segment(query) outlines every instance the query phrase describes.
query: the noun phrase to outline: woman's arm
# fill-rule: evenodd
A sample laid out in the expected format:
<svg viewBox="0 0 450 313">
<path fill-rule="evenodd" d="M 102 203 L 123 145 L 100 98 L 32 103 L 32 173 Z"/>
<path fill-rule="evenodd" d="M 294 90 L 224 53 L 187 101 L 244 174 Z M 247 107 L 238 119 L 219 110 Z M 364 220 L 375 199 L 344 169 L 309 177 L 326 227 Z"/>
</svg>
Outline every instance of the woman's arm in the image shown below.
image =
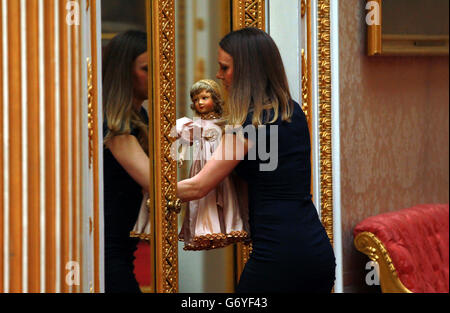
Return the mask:
<svg viewBox="0 0 450 313">
<path fill-rule="evenodd" d="M 221 142 L 215 151 L 212 157 L 205 165 L 199 173 L 193 177 L 179 182 L 177 185 L 177 197 L 184 202 L 199 199 L 205 196 L 221 182 L 224 178 L 228 176 L 248 152 L 252 145 L 247 139 L 233 134 L 225 134 L 222 139 Z"/>
<path fill-rule="evenodd" d="M 118 162 L 126 171 L 147 193 L 149 189 L 149 175 L 150 171 L 149 166 L 149 158 L 142 148 L 135 136 L 129 135 L 120 135 L 112 138 L 106 145 L 110 150 L 114 157 Z"/>
</svg>

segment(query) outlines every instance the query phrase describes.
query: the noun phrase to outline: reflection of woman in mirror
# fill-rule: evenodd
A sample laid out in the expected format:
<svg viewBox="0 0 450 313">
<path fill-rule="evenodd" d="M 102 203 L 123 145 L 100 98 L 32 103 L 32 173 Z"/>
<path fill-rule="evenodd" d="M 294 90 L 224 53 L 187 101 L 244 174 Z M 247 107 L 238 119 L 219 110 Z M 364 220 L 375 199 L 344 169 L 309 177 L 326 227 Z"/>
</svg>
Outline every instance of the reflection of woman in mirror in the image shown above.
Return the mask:
<svg viewBox="0 0 450 313">
<path fill-rule="evenodd" d="M 205 250 L 219 248 L 238 241 L 242 241 L 248 238 L 248 224 L 245 216 L 247 210 L 239 202 L 232 177 L 225 177 L 218 185 L 202 198 L 189 201 L 179 238 L 185 242 L 184 250 Z M 181 140 L 185 141 L 182 147 L 192 144 L 194 148 L 193 159 L 189 176 L 192 177 L 199 173 L 205 164 L 209 160 L 219 144 L 221 139 L 221 128 L 216 124 L 221 117 L 223 109 L 223 102 L 219 85 L 213 80 L 204 79 L 197 82 L 192 86 L 190 93 L 192 102 L 191 107 L 195 113 L 195 119 L 183 118 L 177 120 L 177 130 Z M 183 161 L 185 151 L 178 157 Z"/>
<path fill-rule="evenodd" d="M 142 104 L 148 97 L 148 77 L 147 34 L 139 31 L 130 31 L 117 35 L 107 46 L 103 56 L 103 98 L 104 120 L 104 197 L 105 249 L 105 292 L 141 292 L 133 272 L 134 268 L 133 261 L 138 239 L 130 237 L 130 233 L 137 219 L 143 196 L 143 190 L 148 190 L 149 179 L 148 138 L 148 117 Z"/>
<path fill-rule="evenodd" d="M 331 292 L 335 276 L 335 256 L 326 232 L 319 218 L 310 194 L 310 154 L 311 150 L 308 126 L 305 116 L 299 105 L 291 99 L 287 79 L 279 50 L 271 37 L 263 31 L 253 28 L 246 28 L 229 34 L 220 41 L 218 60 L 220 66 L 217 78 L 221 79 L 229 94 L 224 117 L 229 125 L 242 125 L 246 129 L 256 126 L 253 132 L 244 132 L 243 135 L 226 132 L 214 154 L 197 175 L 178 183 L 177 196 L 183 201 L 189 201 L 200 198 L 207 194 L 235 169 L 239 175 L 248 182 L 250 232 L 252 241 L 252 252 L 239 281 L 236 292 Z M 260 153 L 260 145 L 268 142 L 271 137 L 277 141 L 277 148 L 270 152 L 270 158 L 277 158 L 277 167 L 269 172 L 261 170 L 266 162 L 256 152 Z M 224 159 L 226 151 L 233 151 L 233 159 Z M 267 140 L 257 140 L 263 131 Z M 235 149 L 238 145 L 242 145 L 244 150 Z"/>
</svg>

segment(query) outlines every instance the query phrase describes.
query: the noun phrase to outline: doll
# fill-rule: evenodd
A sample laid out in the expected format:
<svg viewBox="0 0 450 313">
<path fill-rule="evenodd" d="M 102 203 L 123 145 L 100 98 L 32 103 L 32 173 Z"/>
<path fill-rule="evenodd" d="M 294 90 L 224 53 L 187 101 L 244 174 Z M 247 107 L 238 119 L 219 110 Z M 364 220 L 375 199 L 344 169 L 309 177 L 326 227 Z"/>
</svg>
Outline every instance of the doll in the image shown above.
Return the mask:
<svg viewBox="0 0 450 313">
<path fill-rule="evenodd" d="M 184 250 L 206 250 L 224 247 L 235 242 L 249 241 L 248 210 L 246 201 L 247 193 L 237 195 L 237 191 L 242 192 L 243 184 L 237 177 L 231 174 L 222 181 L 219 185 L 203 198 L 188 202 L 183 223 L 178 239 L 185 242 Z M 224 103 L 222 99 L 219 85 L 214 81 L 205 79 L 199 81 L 192 86 L 190 93 L 192 102 L 191 107 L 195 113 L 194 121 L 185 117 L 177 120 L 177 137 L 185 143 L 179 156 L 179 166 L 184 162 L 185 146 L 193 145 L 193 160 L 190 170 L 189 177 L 195 176 L 212 156 L 221 140 L 222 132 L 221 127 L 216 124 L 221 118 Z"/>
<path fill-rule="evenodd" d="M 130 231 L 130 237 L 137 238 L 144 240 L 151 240 L 151 232 L 150 223 L 149 210 L 147 206 L 147 202 L 149 198 L 149 193 L 143 190 L 143 198 L 141 202 L 140 210 L 138 216 L 138 218 L 132 231 Z"/>
</svg>

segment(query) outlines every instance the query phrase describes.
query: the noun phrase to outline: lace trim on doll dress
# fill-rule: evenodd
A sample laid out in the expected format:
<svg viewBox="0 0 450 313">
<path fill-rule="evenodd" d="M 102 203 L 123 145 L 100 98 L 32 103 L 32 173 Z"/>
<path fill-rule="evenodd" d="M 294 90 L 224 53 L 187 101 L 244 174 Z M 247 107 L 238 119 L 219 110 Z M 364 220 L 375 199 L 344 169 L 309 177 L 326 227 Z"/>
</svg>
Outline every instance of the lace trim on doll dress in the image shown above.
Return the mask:
<svg viewBox="0 0 450 313">
<path fill-rule="evenodd" d="M 138 238 L 142 240 L 147 240 L 147 241 L 151 240 L 151 232 L 150 223 L 149 210 L 147 207 L 146 203 L 149 197 L 148 193 L 144 192 L 143 194 L 143 198 L 141 204 L 140 210 L 137 221 L 136 221 L 135 225 L 129 235 L 133 238 Z"/>
<path fill-rule="evenodd" d="M 221 248 L 238 242 L 242 242 L 245 244 L 250 244 L 250 238 L 249 234 L 245 231 L 233 231 L 228 234 L 220 233 L 215 233 L 198 236 L 193 237 L 192 240 L 193 243 L 186 243 L 183 249 L 186 250 L 196 251 L 201 250 L 208 250 L 212 249 Z M 180 239 L 181 242 L 185 240 Z"/>
</svg>

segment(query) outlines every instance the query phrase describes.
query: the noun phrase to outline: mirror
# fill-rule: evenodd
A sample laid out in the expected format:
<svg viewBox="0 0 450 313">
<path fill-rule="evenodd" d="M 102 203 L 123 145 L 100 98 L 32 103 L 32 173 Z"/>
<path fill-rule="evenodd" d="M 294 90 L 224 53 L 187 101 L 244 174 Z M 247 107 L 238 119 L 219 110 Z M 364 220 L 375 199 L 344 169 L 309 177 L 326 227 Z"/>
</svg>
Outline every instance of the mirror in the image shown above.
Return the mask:
<svg viewBox="0 0 450 313">
<path fill-rule="evenodd" d="M 171 154 L 172 135 L 171 131 L 177 118 L 194 116 L 190 108 L 189 90 L 194 81 L 204 77 L 216 80 L 218 43 L 222 36 L 229 32 L 233 21 L 233 29 L 248 26 L 264 28 L 264 13 L 265 1 L 259 0 L 252 5 L 242 0 L 161 0 L 109 1 L 103 0 L 103 40 L 106 44 L 117 32 L 131 28 L 148 30 L 149 62 L 149 85 L 150 89 L 148 110 L 151 126 L 149 130 L 150 180 L 149 195 L 150 223 L 156 231 L 150 234 L 151 248 L 142 250 L 143 254 L 135 253 L 137 265 L 140 259 L 147 271 L 144 275 L 140 288 L 145 292 L 146 282 L 150 281 L 148 292 L 233 292 L 240 271 L 248 255 L 248 249 L 232 246 L 220 249 L 196 252 L 183 250 L 183 244 L 177 240 L 183 217 L 170 210 L 168 204 L 175 197 L 176 181 L 188 177 L 189 162 L 177 171 L 177 165 Z"/>
<path fill-rule="evenodd" d="M 102 36 L 102 46 L 103 50 L 107 46 L 111 39 L 119 33 L 131 30 L 147 31 L 146 0 L 101 0 Z M 134 253 L 135 258 L 134 263 L 134 271 L 137 281 L 142 292 L 153 292 L 152 281 L 153 276 L 150 257 L 153 253 L 150 246 L 148 238 L 144 239 L 144 236 L 137 236 L 137 249 Z M 144 101 L 143 106 L 147 111 L 148 101 Z"/>
<path fill-rule="evenodd" d="M 215 77 L 218 70 L 217 58 L 218 44 L 221 38 L 231 30 L 232 21 L 231 14 L 232 0 L 176 0 L 175 5 L 175 19 L 176 35 L 175 39 L 176 55 L 176 88 L 177 92 L 176 111 L 177 119 L 185 117 L 192 119 L 194 113 L 191 108 L 190 89 L 193 84 L 201 79 L 212 79 L 221 84 Z M 234 261 L 235 257 L 235 244 L 223 248 L 201 251 L 185 251 L 183 242 L 178 243 L 179 292 L 183 293 L 212 292 L 220 292 L 225 293 L 234 291 L 235 279 Z M 192 149 L 189 150 L 190 156 L 178 170 L 178 180 L 189 178 L 189 172 L 192 162 Z M 178 217 L 178 234 L 183 223 L 185 210 L 182 210 Z"/>
</svg>

